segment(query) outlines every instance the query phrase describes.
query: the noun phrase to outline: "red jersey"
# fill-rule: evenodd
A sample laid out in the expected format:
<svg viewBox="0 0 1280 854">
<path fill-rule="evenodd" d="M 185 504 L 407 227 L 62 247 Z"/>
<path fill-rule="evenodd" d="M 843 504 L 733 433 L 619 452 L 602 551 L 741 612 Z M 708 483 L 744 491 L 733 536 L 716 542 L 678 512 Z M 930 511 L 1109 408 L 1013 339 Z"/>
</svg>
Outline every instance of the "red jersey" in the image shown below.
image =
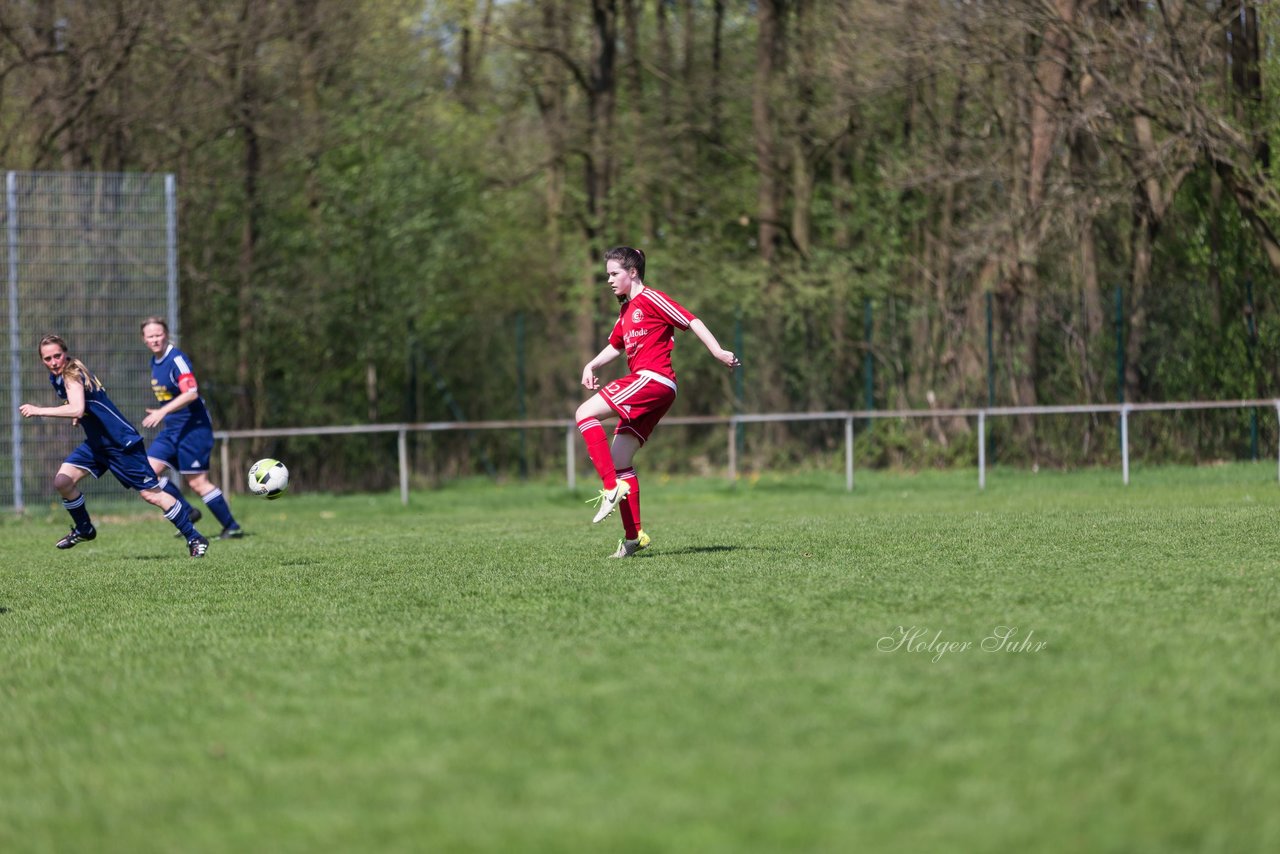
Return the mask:
<svg viewBox="0 0 1280 854">
<path fill-rule="evenodd" d="M 690 324 L 696 317 L 664 293 L 646 286 L 641 293 L 624 304 L 609 339 L 609 345 L 625 354 L 630 373 L 649 371 L 676 382 L 670 356 L 674 344 L 674 329 L 688 329 Z"/>
</svg>

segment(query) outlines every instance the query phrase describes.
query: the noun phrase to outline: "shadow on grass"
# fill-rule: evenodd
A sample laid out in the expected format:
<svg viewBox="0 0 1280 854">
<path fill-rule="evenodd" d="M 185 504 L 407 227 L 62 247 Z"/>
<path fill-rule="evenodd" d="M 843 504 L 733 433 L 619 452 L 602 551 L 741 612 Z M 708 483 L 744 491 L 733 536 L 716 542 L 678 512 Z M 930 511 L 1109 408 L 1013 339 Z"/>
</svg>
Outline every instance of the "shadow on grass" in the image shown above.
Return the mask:
<svg viewBox="0 0 1280 854">
<path fill-rule="evenodd" d="M 728 545 L 711 545 L 707 546 L 692 546 L 676 548 L 664 548 L 657 552 L 649 552 L 642 556 L 653 557 L 659 557 L 667 555 L 703 554 L 713 553 L 744 552 L 751 551 L 760 552 L 777 551 L 773 549 L 765 548 L 758 546 Z"/>
</svg>

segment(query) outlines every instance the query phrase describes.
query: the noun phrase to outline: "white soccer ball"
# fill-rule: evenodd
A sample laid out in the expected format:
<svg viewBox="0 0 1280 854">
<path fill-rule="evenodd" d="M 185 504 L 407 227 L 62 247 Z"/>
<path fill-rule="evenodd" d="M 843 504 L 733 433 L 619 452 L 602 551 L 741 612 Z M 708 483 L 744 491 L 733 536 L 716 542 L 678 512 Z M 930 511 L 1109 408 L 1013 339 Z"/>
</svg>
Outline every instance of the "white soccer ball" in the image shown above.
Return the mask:
<svg viewBox="0 0 1280 854">
<path fill-rule="evenodd" d="M 287 490 L 289 481 L 289 471 L 283 463 L 275 459 L 267 458 L 258 461 L 252 465 L 248 473 L 248 484 L 251 492 L 256 495 L 271 500 L 278 498 Z"/>
</svg>

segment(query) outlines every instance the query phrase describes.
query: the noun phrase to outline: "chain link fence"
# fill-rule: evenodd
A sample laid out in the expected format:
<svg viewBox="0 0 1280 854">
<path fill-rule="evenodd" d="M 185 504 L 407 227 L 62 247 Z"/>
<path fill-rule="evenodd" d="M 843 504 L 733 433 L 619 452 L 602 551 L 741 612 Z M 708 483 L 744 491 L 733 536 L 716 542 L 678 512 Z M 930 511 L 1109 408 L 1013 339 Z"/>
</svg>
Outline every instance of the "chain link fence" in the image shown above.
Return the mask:
<svg viewBox="0 0 1280 854">
<path fill-rule="evenodd" d="M 62 419 L 22 419 L 17 408 L 23 402 L 48 405 L 56 402 L 37 354 L 37 343 L 44 334 L 60 334 L 72 352 L 97 375 L 116 404 L 137 427 L 154 399 L 150 387 L 149 355 L 141 343 L 139 323 L 150 314 L 166 317 L 176 340 L 178 333 L 176 185 L 172 174 L 5 172 L 0 266 L 7 280 L 2 315 L 9 357 L 4 364 L 5 381 L 0 386 L 0 408 L 9 418 L 0 440 L 0 506 L 15 510 L 59 505 L 50 482 L 60 462 L 84 437 L 83 430 Z M 135 500 L 108 473 L 98 482 L 89 477 L 80 484 L 94 505 Z"/>
</svg>

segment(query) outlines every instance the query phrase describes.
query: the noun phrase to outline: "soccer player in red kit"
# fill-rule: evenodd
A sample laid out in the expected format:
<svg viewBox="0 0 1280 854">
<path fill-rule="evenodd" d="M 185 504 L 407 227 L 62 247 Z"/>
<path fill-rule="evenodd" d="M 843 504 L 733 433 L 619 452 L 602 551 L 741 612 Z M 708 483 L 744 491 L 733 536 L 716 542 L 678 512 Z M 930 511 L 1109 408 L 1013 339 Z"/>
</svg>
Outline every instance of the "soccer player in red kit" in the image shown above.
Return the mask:
<svg viewBox="0 0 1280 854">
<path fill-rule="evenodd" d="M 598 392 L 578 407 L 575 417 L 590 457 L 603 483 L 593 523 L 599 523 L 619 507 L 625 534 L 612 558 L 625 558 L 648 546 L 651 538 L 641 529 L 639 483 L 631 460 L 676 399 L 677 385 L 670 357 L 676 329 L 692 331 L 715 358 L 731 370 L 741 364 L 734 353 L 721 347 L 706 325 L 669 296 L 644 284 L 645 258 L 641 251 L 628 247 L 616 247 L 605 253 L 607 280 L 622 306 L 606 347 L 583 368 L 582 386 Z M 625 352 L 629 374 L 602 387 L 594 372 Z M 619 418 L 611 449 L 601 420 Z"/>
</svg>

